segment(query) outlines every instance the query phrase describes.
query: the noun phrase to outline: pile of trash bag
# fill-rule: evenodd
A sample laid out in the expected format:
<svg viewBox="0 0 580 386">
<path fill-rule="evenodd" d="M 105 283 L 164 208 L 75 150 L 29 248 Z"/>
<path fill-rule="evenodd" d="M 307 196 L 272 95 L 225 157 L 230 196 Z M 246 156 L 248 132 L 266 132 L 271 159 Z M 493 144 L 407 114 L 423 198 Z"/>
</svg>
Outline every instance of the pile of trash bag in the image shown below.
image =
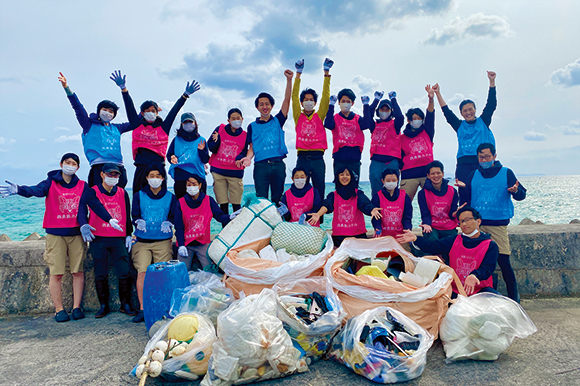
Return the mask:
<svg viewBox="0 0 580 386">
<path fill-rule="evenodd" d="M 459 296 L 455 304 L 450 307 L 440 326 L 440 337 L 443 342 L 446 357 L 448 362 L 471 359 L 476 360 L 492 361 L 497 359 L 501 353 L 507 349 L 515 337 L 524 338 L 538 331 L 529 317 L 518 303 L 506 297 L 490 293 L 479 293 L 468 297 Z"/>
<path fill-rule="evenodd" d="M 330 355 L 335 360 L 370 380 L 379 383 L 392 383 L 408 381 L 419 377 L 425 369 L 427 352 L 435 340 L 431 334 L 400 312 L 388 307 L 378 307 L 366 311 L 362 314 L 349 319 L 345 326 L 333 340 Z"/>
</svg>

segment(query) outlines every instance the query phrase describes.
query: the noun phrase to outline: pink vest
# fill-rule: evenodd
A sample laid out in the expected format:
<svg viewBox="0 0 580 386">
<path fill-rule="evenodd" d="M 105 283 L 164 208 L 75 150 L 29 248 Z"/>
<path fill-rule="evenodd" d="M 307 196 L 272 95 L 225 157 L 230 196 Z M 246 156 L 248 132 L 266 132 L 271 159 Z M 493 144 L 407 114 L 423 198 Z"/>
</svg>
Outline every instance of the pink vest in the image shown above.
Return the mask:
<svg viewBox="0 0 580 386">
<path fill-rule="evenodd" d="M 311 212 L 313 207 L 314 195 L 314 188 L 310 188 L 304 196 L 300 198 L 294 196 L 291 190 L 286 191 L 285 193 L 289 211 L 291 215 L 290 222 L 297 222 L 302 214 Z M 320 226 L 318 221 L 315 226 Z"/>
<path fill-rule="evenodd" d="M 79 181 L 74 188 L 70 189 L 64 187 L 59 183 L 53 180 L 49 189 L 48 194 L 45 200 L 45 206 L 46 206 L 43 223 L 43 228 L 71 228 L 80 226 L 77 219 L 79 204 L 85 185 L 85 181 Z"/>
<path fill-rule="evenodd" d="M 453 199 L 454 193 L 454 187 L 447 185 L 448 190 L 444 196 L 438 196 L 429 190 L 425 190 L 425 196 L 428 209 L 431 215 L 431 225 L 434 229 L 441 230 L 450 230 L 454 229 L 458 226 L 458 222 L 456 220 L 449 218 L 449 213 Z"/>
<path fill-rule="evenodd" d="M 210 205 L 209 196 L 206 195 L 198 208 L 193 209 L 189 207 L 185 200 L 185 196 L 179 199 L 184 225 L 184 238 L 186 246 L 195 240 L 203 244 L 208 244 L 211 240 L 211 221 L 213 216 Z"/>
<path fill-rule="evenodd" d="M 212 154 L 209 161 L 209 164 L 217 168 L 229 170 L 241 170 L 235 164 L 237 156 L 241 153 L 245 146 L 246 142 L 247 132 L 243 131 L 239 136 L 231 136 L 225 129 L 225 125 L 221 124 L 218 130 L 220 141 L 220 145 L 217 152 Z"/>
<path fill-rule="evenodd" d="M 362 152 L 364 145 L 365 138 L 359 124 L 359 120 L 360 116 L 355 114 L 354 118 L 351 121 L 344 118 L 339 114 L 334 114 L 335 125 L 336 125 L 334 130 L 332 130 L 333 134 L 333 153 L 335 153 L 341 148 L 345 146 L 352 146 L 350 147 L 358 146 Z"/>
<path fill-rule="evenodd" d="M 326 150 L 328 148 L 327 141 L 326 132 L 321 119 L 317 113 L 313 113 L 312 119 L 310 121 L 305 114 L 301 113 L 296 125 L 296 148 L 305 150 L 322 149 Z"/>
<path fill-rule="evenodd" d="M 402 221 L 405 205 L 406 192 L 403 190 L 399 190 L 399 197 L 394 201 L 388 201 L 382 190 L 378 193 L 380 202 L 380 206 L 383 210 L 381 212 L 382 216 L 381 220 L 382 230 L 381 236 L 390 236 L 394 237 L 403 234 L 403 226 Z"/>
<path fill-rule="evenodd" d="M 347 200 L 342 199 L 339 194 L 335 190 L 334 195 L 334 213 L 332 223 L 332 234 L 336 236 L 353 236 L 366 233 L 366 227 L 364 215 L 358 208 L 358 195 L 356 194 L 351 198 Z M 357 189 L 354 193 L 358 193 Z"/>
<path fill-rule="evenodd" d="M 389 120 L 391 121 L 377 123 L 371 137 L 371 142 L 370 151 L 371 157 L 376 154 L 395 157 L 401 159 L 401 135 L 396 132 L 394 125 L 394 120 Z"/>
<path fill-rule="evenodd" d="M 132 132 L 132 148 L 133 158 L 135 159 L 139 148 L 144 148 L 152 151 L 164 158 L 167 152 L 168 142 L 169 137 L 162 128 L 161 126 L 154 127 L 149 125 L 146 126 L 142 124 Z"/>
<path fill-rule="evenodd" d="M 428 134 L 423 130 L 420 134 L 413 138 L 410 138 L 405 135 L 401 135 L 401 148 L 405 154 L 403 158 L 404 166 L 402 170 L 405 170 L 426 165 L 433 161 L 433 144 Z"/>
<path fill-rule="evenodd" d="M 112 228 L 108 222 L 106 222 L 92 212 L 89 215 L 89 219 L 88 224 L 94 228 L 93 234 L 96 236 L 107 237 L 123 237 L 127 236 L 126 224 L 127 218 L 125 198 L 123 189 L 117 186 L 117 193 L 113 196 L 109 196 L 102 193 L 97 185 L 92 187 L 96 192 L 97 197 L 111 216 L 119 222 L 119 225 L 124 231 L 119 231 Z"/>
<path fill-rule="evenodd" d="M 476 248 L 470 249 L 463 246 L 462 239 L 462 235 L 457 235 L 453 245 L 449 253 L 450 263 L 450 267 L 454 269 L 462 284 L 464 284 L 466 277 L 470 275 L 472 271 L 478 268 L 483 260 L 491 242 L 491 238 L 480 243 Z M 493 279 L 491 275 L 488 279 L 480 281 L 480 284 L 475 287 L 474 293 L 478 293 L 482 288 L 493 286 Z M 452 285 L 453 291 L 457 293 L 457 289 L 454 283 Z"/>
</svg>

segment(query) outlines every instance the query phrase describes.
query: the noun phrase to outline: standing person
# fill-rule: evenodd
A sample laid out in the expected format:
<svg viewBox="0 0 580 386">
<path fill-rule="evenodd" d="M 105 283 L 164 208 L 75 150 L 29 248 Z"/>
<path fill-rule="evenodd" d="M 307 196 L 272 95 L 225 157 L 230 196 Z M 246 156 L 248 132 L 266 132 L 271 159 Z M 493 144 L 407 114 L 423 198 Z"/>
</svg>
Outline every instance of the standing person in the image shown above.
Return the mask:
<svg viewBox="0 0 580 386">
<path fill-rule="evenodd" d="M 45 211 L 43 225 L 47 234 L 44 258 L 50 270 L 49 289 L 55 309 L 55 322 L 64 322 L 69 321 L 70 317 L 63 306 L 62 297 L 62 278 L 65 272 L 65 267 L 68 257 L 70 270 L 73 280 L 73 304 L 72 317 L 74 321 L 85 317 L 84 313 L 80 307 L 82 299 L 84 284 L 84 262 L 86 255 L 86 244 L 81 235 L 81 229 L 77 217 L 81 197 L 86 190 L 90 189 L 87 184 L 75 175 L 80 165 L 79 156 L 73 153 L 66 153 L 61 157 L 60 169 L 49 172 L 46 179 L 35 186 L 19 186 L 7 180 L 8 186 L 0 186 L 0 196 L 5 197 L 18 194 L 23 197 L 45 197 Z M 102 206 L 90 208 L 98 213 L 112 226 L 118 227 L 117 223 Z"/>
<path fill-rule="evenodd" d="M 457 161 L 455 174 L 455 178 L 461 181 L 466 181 L 472 172 L 478 169 L 478 159 L 476 150 L 479 145 L 483 143 L 492 143 L 495 147 L 495 141 L 494 136 L 490 128 L 492 117 L 497 105 L 495 81 L 496 77 L 496 73 L 491 71 L 487 71 L 487 75 L 489 80 L 489 90 L 486 104 L 480 116 L 476 118 L 476 104 L 471 100 L 467 99 L 462 101 L 459 106 L 461 115 L 464 119 L 459 119 L 450 109 L 441 95 L 439 84 L 434 85 L 433 89 L 437 96 L 438 102 L 442 110 L 447 121 L 457 133 L 458 144 Z"/>
<path fill-rule="evenodd" d="M 470 207 L 462 207 L 457 213 L 462 231 L 461 235 L 450 236 L 437 240 L 429 240 L 423 237 L 418 237 L 411 231 L 406 231 L 403 235 L 396 237 L 399 243 L 412 242 L 414 247 L 428 254 L 437 254 L 443 256 L 445 263 L 455 270 L 468 296 L 477 293 L 489 292 L 501 295 L 493 287 L 492 275 L 495 269 L 498 256 L 498 245 L 488 235 L 480 231 L 481 217 L 478 211 Z M 452 283 L 453 291 L 452 298 L 457 297 L 458 292 L 456 286 Z"/>
<path fill-rule="evenodd" d="M 395 91 L 391 91 L 388 95 L 390 99 L 381 99 L 384 93 L 376 91 L 375 94 L 375 99 L 371 105 L 369 113 L 371 118 L 376 112 L 378 118 L 376 122 L 371 119 L 369 122 L 369 128 L 371 135 L 369 177 L 373 197 L 383 188 L 383 184 L 380 178 L 386 169 L 400 170 L 402 166 L 401 151 L 401 142 L 400 137 L 401 129 L 404 124 L 404 116 L 400 108 L 396 99 L 397 95 Z"/>
<path fill-rule="evenodd" d="M 512 170 L 504 166 L 496 159 L 497 155 L 495 146 L 490 143 L 482 143 L 477 148 L 479 167 L 476 171 L 472 172 L 466 183 L 458 180 L 458 186 L 465 188 L 461 193 L 461 201 L 481 212 L 481 231 L 490 234 L 492 239 L 496 242 L 499 248 L 498 264 L 501 269 L 503 278 L 507 286 L 508 297 L 518 302 L 520 298 L 517 287 L 516 277 L 510 262 L 511 249 L 507 230 L 507 226 L 514 215 L 514 209 L 512 198 L 518 201 L 525 199 L 527 190 L 520 184 Z"/>
<path fill-rule="evenodd" d="M 231 203 L 234 212 L 240 209 L 244 189 L 243 178 L 245 168 L 250 166 L 251 162 L 247 157 L 247 132 L 242 129 L 243 118 L 241 110 L 237 108 L 233 108 L 228 111 L 228 125 L 222 124 L 214 130 L 207 144 L 208 149 L 213 153 L 209 159 L 210 169 L 214 182 L 214 193 L 217 201 L 224 213 L 229 214 L 229 203 Z"/>
<path fill-rule="evenodd" d="M 119 297 L 121 305 L 120 312 L 133 317 L 138 313 L 131 308 L 131 301 L 132 279 L 130 270 L 131 266 L 129 255 L 132 245 L 131 235 L 133 228 L 130 217 L 130 203 L 128 194 L 124 189 L 117 186 L 121 173 L 119 167 L 115 164 L 109 163 L 103 165 L 101 173 L 102 184 L 93 186 L 92 189 L 87 189 L 82 196 L 77 217 L 80 224 L 84 239 L 90 243 L 89 252 L 93 258 L 96 290 L 100 305 L 99 311 L 95 314 L 95 318 L 102 318 L 110 312 L 109 303 L 108 263 L 109 255 L 113 261 L 118 279 Z M 87 213 L 87 205 L 92 208 L 100 204 L 107 210 L 118 223 L 120 230 L 110 225 L 96 212 Z"/>
<path fill-rule="evenodd" d="M 164 158 L 166 154 L 170 130 L 177 115 L 186 102 L 190 95 L 194 93 L 200 89 L 199 83 L 193 80 L 191 84 L 188 82 L 184 92 L 175 103 L 165 119 L 162 119 L 158 114 L 161 110 L 157 103 L 151 100 L 147 100 L 140 105 L 140 113 L 138 115 L 133 102 L 126 86 L 126 75 L 123 77 L 120 71 L 114 71 L 110 79 L 114 81 L 121 90 L 123 99 L 125 105 L 127 116 L 133 130 L 132 137 L 132 151 L 134 162 L 136 168 L 133 183 L 133 194 L 137 193 L 141 188 L 147 184 L 146 174 L 150 165 L 157 163 L 164 164 Z"/>
<path fill-rule="evenodd" d="M 64 89 L 78 121 L 83 130 L 82 137 L 82 141 L 85 155 L 90 164 L 91 168 L 88 177 L 88 183 L 89 187 L 102 184 L 101 171 L 104 164 L 109 163 L 113 163 L 117 165 L 121 174 L 118 186 L 124 188 L 128 182 L 126 169 L 123 164 L 120 139 L 122 134 L 132 130 L 131 124 L 128 122 L 117 124 L 110 122 L 116 117 L 118 110 L 118 106 L 113 102 L 109 100 L 102 100 L 97 106 L 97 111 L 89 115 L 80 101 L 76 93 L 73 93 L 68 85 L 66 77 L 60 71 L 58 79 L 61 83 Z"/>
<path fill-rule="evenodd" d="M 276 100 L 269 94 L 262 91 L 255 100 L 255 106 L 261 115 L 247 127 L 249 147 L 249 159 L 255 156 L 253 173 L 256 195 L 267 199 L 270 190 L 272 203 L 278 204 L 284 191 L 284 184 L 286 176 L 286 167 L 283 160 L 287 157 L 288 150 L 285 141 L 285 135 L 283 128 L 287 118 L 290 103 L 293 72 L 287 68 L 284 73 L 287 80 L 284 100 L 279 113 L 274 116 L 270 115 Z"/>
<path fill-rule="evenodd" d="M 181 125 L 170 145 L 167 154 L 167 158 L 171 165 L 169 169 L 169 173 L 174 180 L 174 191 L 177 199 L 186 195 L 186 181 L 194 174 L 200 178 L 202 192 L 206 192 L 207 183 L 205 177 L 206 173 L 205 166 L 210 159 L 205 138 L 200 135 L 198 131 L 198 125 L 194 114 L 189 111 L 181 115 Z"/>
<path fill-rule="evenodd" d="M 408 123 L 401 137 L 402 158 L 403 166 L 401 174 L 401 189 L 404 189 L 412 201 L 419 187 L 423 187 L 426 179 L 427 172 L 426 168 L 429 163 L 433 161 L 433 148 L 435 127 L 434 114 L 434 92 L 429 84 L 425 88 L 428 94 L 429 101 L 426 116 L 420 108 L 409 109 L 406 114 Z"/>
<path fill-rule="evenodd" d="M 134 233 L 137 241 L 133 247 L 132 258 L 133 264 L 138 273 L 136 285 L 140 308 L 137 314 L 133 319 L 134 323 L 144 322 L 143 307 L 143 287 L 148 265 L 155 263 L 169 261 L 172 256 L 172 240 L 173 234 L 172 230 L 174 218 L 173 214 L 176 202 L 175 196 L 167 190 L 165 166 L 159 164 L 148 165 L 146 177 L 149 184 L 134 194 L 131 214 L 136 228 Z"/>
<path fill-rule="evenodd" d="M 202 180 L 199 176 L 193 175 L 186 182 L 187 194 L 178 200 L 175 206 L 174 219 L 175 223 L 175 234 L 177 239 L 178 253 L 178 259 L 186 264 L 188 271 L 204 269 L 212 264 L 207 254 L 207 250 L 211 241 L 211 220 L 214 218 L 225 226 L 229 223 L 230 219 L 234 218 L 236 214 L 228 215 L 223 213 L 214 199 L 202 192 L 200 188 Z"/>
<path fill-rule="evenodd" d="M 382 175 L 382 180 L 383 188 L 372 197 L 372 205 L 377 208 L 381 208 L 382 217 L 379 219 L 373 219 L 372 223 L 375 230 L 375 237 L 388 236 L 395 237 L 403 233 L 403 230 L 412 230 L 412 212 L 413 212 L 411 199 L 406 195 L 404 190 L 398 188 L 399 180 L 399 173 L 398 169 L 386 169 Z"/>
<path fill-rule="evenodd" d="M 283 195 L 280 202 L 288 208 L 288 212 L 283 216 L 287 221 L 294 222 L 298 222 L 303 214 L 307 214 L 312 212 L 316 212 L 320 208 L 321 202 L 321 197 L 317 189 L 312 186 L 308 181 L 308 175 L 306 170 L 297 166 L 292 172 L 292 179 L 293 183 L 290 188 Z M 314 226 L 321 226 L 318 221 Z M 306 215 L 307 219 L 311 216 Z"/>
<path fill-rule="evenodd" d="M 324 154 L 328 146 L 326 132 L 323 122 L 328 110 L 330 94 L 330 84 L 331 76 L 329 72 L 334 63 L 331 59 L 326 58 L 323 64 L 324 78 L 322 95 L 318 111 L 314 110 L 318 100 L 318 95 L 315 90 L 307 88 L 300 92 L 301 77 L 304 67 L 304 59 L 299 60 L 295 63 L 296 75 L 292 92 L 292 108 L 294 121 L 296 125 L 296 131 L 297 167 L 305 170 L 307 176 L 316 190 L 324 197 L 325 191 L 325 167 Z"/>
<path fill-rule="evenodd" d="M 363 130 L 369 129 L 370 113 L 369 106 L 370 98 L 367 96 L 362 97 L 363 107 L 363 118 L 352 112 L 351 109 L 354 104 L 356 97 L 353 91 L 349 89 L 342 89 L 337 96 L 331 96 L 329 108 L 323 125 L 328 129 L 332 131 L 333 139 L 333 165 L 334 175 L 336 175 L 338 170 L 345 167 L 350 169 L 357 188 L 358 187 L 360 176 L 361 156 L 365 140 Z M 334 106 L 338 100 L 341 112 L 334 114 Z"/>
<path fill-rule="evenodd" d="M 364 215 L 372 216 L 373 219 L 381 219 L 380 208 L 374 207 L 362 190 L 357 189 L 357 185 L 352 172 L 349 168 L 343 166 L 336 171 L 335 178 L 335 184 L 336 190 L 328 194 L 321 207 L 316 213 L 311 213 L 309 224 L 314 225 L 320 221 L 320 217 L 326 213 L 330 213 L 334 212 L 332 223 L 332 237 L 335 247 L 339 247 L 343 240 L 348 237 L 363 238 L 367 238 L 366 232 L 367 232 Z"/>
</svg>

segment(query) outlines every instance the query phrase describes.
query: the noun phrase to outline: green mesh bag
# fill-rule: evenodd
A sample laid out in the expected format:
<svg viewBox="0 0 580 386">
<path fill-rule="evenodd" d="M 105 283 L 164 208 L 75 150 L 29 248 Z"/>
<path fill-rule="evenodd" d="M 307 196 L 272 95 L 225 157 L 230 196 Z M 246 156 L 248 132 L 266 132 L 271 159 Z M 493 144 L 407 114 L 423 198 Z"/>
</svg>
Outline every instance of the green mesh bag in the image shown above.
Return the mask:
<svg viewBox="0 0 580 386">
<path fill-rule="evenodd" d="M 284 249 L 290 254 L 299 255 L 314 255 L 319 253 L 323 250 L 328 238 L 328 233 L 318 227 L 288 222 L 282 222 L 275 227 L 271 238 L 271 245 L 275 250 Z"/>
</svg>

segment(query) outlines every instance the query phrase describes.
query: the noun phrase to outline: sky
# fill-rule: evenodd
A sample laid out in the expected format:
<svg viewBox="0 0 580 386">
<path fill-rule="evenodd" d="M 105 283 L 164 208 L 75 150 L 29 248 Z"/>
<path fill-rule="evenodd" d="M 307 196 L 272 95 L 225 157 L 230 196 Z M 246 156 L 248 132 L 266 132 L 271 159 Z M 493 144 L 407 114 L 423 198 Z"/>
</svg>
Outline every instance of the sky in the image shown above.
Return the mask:
<svg viewBox="0 0 580 386">
<path fill-rule="evenodd" d="M 294 69 L 295 60 L 306 59 L 301 88 L 310 87 L 321 93 L 324 57 L 333 58 L 331 93 L 336 94 L 342 88 L 352 88 L 357 96 L 353 111 L 363 114 L 360 96 L 396 90 L 402 110 L 428 107 L 425 85 L 439 83 L 444 99 L 458 116 L 461 99 L 473 99 L 480 114 L 486 101 L 489 84 L 485 70 L 496 71 L 498 106 L 490 126 L 496 138 L 498 159 L 518 175 L 542 174 L 553 175 L 579 174 L 580 168 L 580 2 L 572 0 L 537 1 L 453 0 L 286 1 L 193 0 L 63 1 L 0 0 L 0 179 L 31 185 L 43 180 L 49 170 L 57 169 L 61 155 L 72 150 L 81 156 L 80 178 L 86 178 L 89 168 L 80 139 L 81 129 L 57 77 L 60 70 L 90 113 L 103 98 L 113 100 L 121 107 L 114 123 L 127 121 L 119 88 L 108 78 L 115 69 L 127 76 L 127 87 L 137 106 L 148 98 L 160 103 L 163 118 L 183 92 L 188 81 L 197 80 L 202 88 L 187 101 L 182 111 L 196 114 L 201 135 L 207 138 L 220 123 L 226 122 L 228 109 L 238 106 L 244 113 L 244 128 L 259 115 L 252 102 L 260 91 L 269 92 L 276 98 L 275 113 L 282 103 L 285 83 L 284 68 Z M 454 170 L 458 139 L 436 103 L 435 159 L 442 160 L 450 177 Z M 294 123 L 290 115 L 284 127 L 289 151 L 286 163 L 288 174 L 296 162 Z M 124 162 L 132 181 L 131 135 L 126 133 L 121 140 Z M 370 136 L 367 132 L 361 170 L 362 180 L 368 180 Z M 331 136 L 328 132 L 327 181 L 331 181 Z M 247 170 L 243 181 L 252 184 L 252 168 Z M 169 138 L 175 136 L 176 123 Z"/>
</svg>

